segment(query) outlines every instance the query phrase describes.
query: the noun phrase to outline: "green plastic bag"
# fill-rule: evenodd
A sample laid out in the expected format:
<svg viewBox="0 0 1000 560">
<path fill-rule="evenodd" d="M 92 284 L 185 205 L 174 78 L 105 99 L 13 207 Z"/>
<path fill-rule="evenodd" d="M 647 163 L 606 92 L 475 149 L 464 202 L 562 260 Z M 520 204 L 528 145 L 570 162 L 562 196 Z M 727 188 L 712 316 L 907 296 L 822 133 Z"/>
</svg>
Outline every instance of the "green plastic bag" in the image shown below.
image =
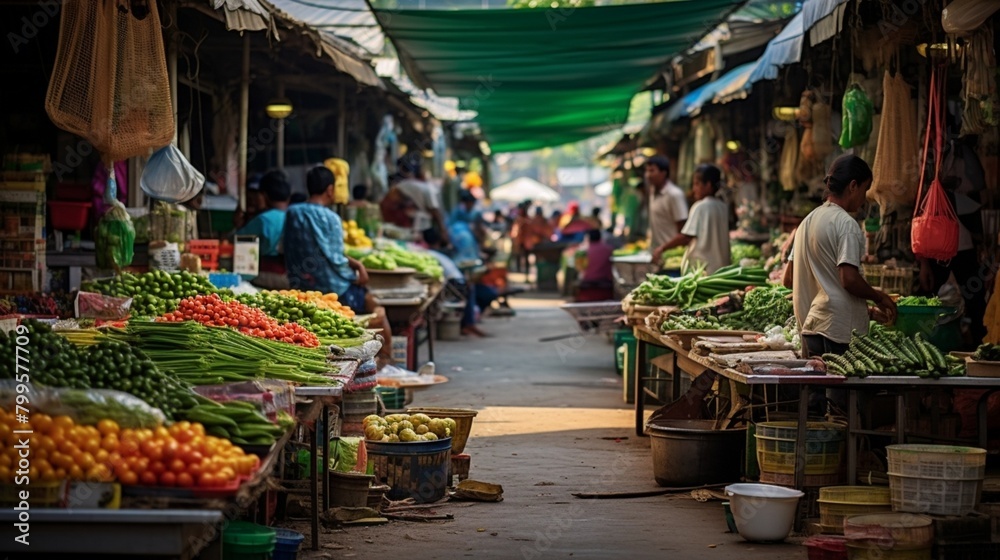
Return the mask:
<svg viewBox="0 0 1000 560">
<path fill-rule="evenodd" d="M 842 132 L 838 144 L 844 149 L 866 144 L 871 133 L 873 113 L 873 105 L 870 99 L 858 84 L 853 84 L 843 96 L 842 109 Z"/>
<path fill-rule="evenodd" d="M 112 166 L 110 170 L 107 187 L 105 191 L 105 202 L 111 206 L 100 220 L 97 227 L 95 236 L 96 262 L 98 269 L 109 269 L 119 272 L 132 263 L 134 251 L 134 245 L 136 234 L 130 217 L 124 205 L 117 200 L 117 186 Z"/>
</svg>

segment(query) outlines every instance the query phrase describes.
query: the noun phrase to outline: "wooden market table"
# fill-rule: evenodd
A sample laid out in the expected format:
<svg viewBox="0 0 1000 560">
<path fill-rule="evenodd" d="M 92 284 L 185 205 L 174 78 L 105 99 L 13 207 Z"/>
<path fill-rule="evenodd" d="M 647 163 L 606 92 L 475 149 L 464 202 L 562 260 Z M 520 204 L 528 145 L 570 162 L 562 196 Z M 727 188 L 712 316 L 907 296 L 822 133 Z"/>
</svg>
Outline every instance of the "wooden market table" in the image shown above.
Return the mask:
<svg viewBox="0 0 1000 560">
<path fill-rule="evenodd" d="M 412 356 L 407 351 L 407 369 L 416 370 L 419 359 L 419 349 L 421 341 L 418 335 L 422 329 L 425 333 L 424 341 L 428 344 L 428 361 L 434 361 L 434 339 L 436 335 L 436 326 L 435 315 L 438 311 L 438 303 L 443 290 L 443 285 L 439 283 L 428 285 L 427 296 L 420 298 L 400 299 L 386 299 L 376 298 L 377 303 L 385 308 L 387 317 L 394 335 L 397 334 L 397 330 L 410 332 L 413 339 L 413 352 Z"/>
<path fill-rule="evenodd" d="M 1000 392 L 1000 378 L 944 377 L 935 380 L 916 376 L 871 376 L 864 378 L 847 378 L 835 375 L 758 375 L 746 374 L 718 365 L 706 357 L 692 354 L 677 341 L 663 335 L 643 325 L 633 327 L 637 342 L 635 398 L 637 435 L 644 436 L 644 395 L 652 394 L 646 386 L 646 381 L 663 381 L 663 378 L 646 378 L 644 373 L 649 362 L 646 358 L 647 347 L 652 345 L 670 350 L 675 364 L 673 377 L 674 399 L 679 396 L 680 373 L 695 377 L 709 370 L 719 378 L 728 379 L 731 383 L 751 387 L 798 386 L 795 483 L 796 488 L 803 489 L 805 478 L 805 458 L 809 401 L 812 391 L 818 388 L 842 388 L 848 392 L 849 405 L 847 435 L 847 455 L 848 481 L 853 484 L 857 477 L 857 437 L 865 435 L 891 436 L 899 443 L 905 442 L 907 434 L 917 434 L 906 430 L 906 408 L 905 391 L 909 389 L 938 388 L 985 390 L 978 403 L 977 417 L 979 430 L 976 444 L 984 448 L 987 442 L 988 396 L 995 392 Z M 859 394 L 864 393 L 875 393 L 889 390 L 896 392 L 895 421 L 896 429 L 893 433 L 863 429 L 858 408 Z M 946 438 L 921 436 L 925 439 L 950 439 Z"/>
</svg>

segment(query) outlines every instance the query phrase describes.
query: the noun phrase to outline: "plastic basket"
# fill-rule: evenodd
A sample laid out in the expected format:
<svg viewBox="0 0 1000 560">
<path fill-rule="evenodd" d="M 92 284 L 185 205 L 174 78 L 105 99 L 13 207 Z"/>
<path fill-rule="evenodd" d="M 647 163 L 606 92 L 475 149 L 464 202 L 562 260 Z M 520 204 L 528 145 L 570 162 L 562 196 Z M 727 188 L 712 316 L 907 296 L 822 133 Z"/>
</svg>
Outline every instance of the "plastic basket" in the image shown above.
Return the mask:
<svg viewBox="0 0 1000 560">
<path fill-rule="evenodd" d="M 803 488 L 816 488 L 836 485 L 841 483 L 841 474 L 838 472 L 831 474 L 813 475 L 805 474 L 803 484 Z M 780 473 L 765 471 L 762 470 L 759 475 L 759 482 L 789 487 L 795 487 L 794 473 Z"/>
<path fill-rule="evenodd" d="M 850 542 L 847 544 L 848 560 L 932 560 L 932 547 L 908 548 L 897 548 L 889 549 L 874 545 L 867 545 Z"/>
<path fill-rule="evenodd" d="M 761 471 L 782 474 L 793 474 L 796 462 L 795 445 L 796 447 L 797 423 L 788 421 L 757 423 L 755 432 L 757 457 Z M 844 447 L 844 432 L 840 425 L 826 422 L 807 422 L 805 475 L 832 475 L 839 473 Z"/>
<path fill-rule="evenodd" d="M 295 531 L 280 528 L 276 530 L 276 540 L 272 556 L 272 560 L 296 560 L 299 548 L 304 539 L 304 535 Z"/>
<path fill-rule="evenodd" d="M 223 544 L 223 560 L 268 560 L 274 551 L 276 542 L 276 530 L 252 523 L 241 521 L 231 521 L 224 527 L 222 536 Z"/>
<path fill-rule="evenodd" d="M 919 548 L 931 546 L 934 541 L 934 527 L 932 518 L 922 515 L 895 513 L 883 513 L 848 517 L 844 521 L 844 535 L 849 541 L 874 543 L 887 548 Z"/>
<path fill-rule="evenodd" d="M 885 265 L 862 265 L 862 272 L 869 284 L 873 287 L 878 288 L 890 294 L 897 294 L 903 296 L 911 295 L 916 272 L 916 268 L 907 266 L 903 267 L 889 267 Z"/>
<path fill-rule="evenodd" d="M 380 386 L 375 388 L 382 401 L 386 409 L 393 410 L 397 410 L 402 409 L 405 405 L 405 390 L 401 388 L 391 387 L 384 387 Z"/>
<path fill-rule="evenodd" d="M 834 532 L 842 533 L 844 518 L 859 515 L 887 512 L 891 512 L 891 501 L 889 487 L 857 486 L 835 486 L 821 488 L 818 501 L 821 526 Z"/>
<path fill-rule="evenodd" d="M 900 512 L 925 513 L 940 515 L 963 515 L 974 510 L 978 504 L 985 475 L 986 450 L 979 448 L 952 446 L 911 444 L 887 445 L 888 470 L 893 510 Z"/>
<path fill-rule="evenodd" d="M 82 202 L 60 201 L 53 200 L 48 202 L 48 206 L 50 213 L 53 230 L 81 231 L 86 228 L 88 221 L 91 206 L 91 202 Z"/>
<path fill-rule="evenodd" d="M 456 428 L 455 433 L 451 434 L 452 444 L 452 454 L 459 454 L 463 453 L 471 432 L 473 421 L 479 412 L 471 409 L 445 408 L 432 407 L 412 407 L 407 409 L 408 414 L 416 414 L 421 413 L 426 415 L 431 418 L 450 418 L 454 420 L 456 424 Z"/>
<path fill-rule="evenodd" d="M 430 503 L 442 499 L 446 493 L 448 472 L 451 454 L 451 437 L 433 441 L 401 443 L 366 442 L 369 459 L 372 461 L 376 478 L 389 486 L 391 490 L 386 494 L 390 499 L 396 501 L 411 498 L 418 503 Z"/>
</svg>

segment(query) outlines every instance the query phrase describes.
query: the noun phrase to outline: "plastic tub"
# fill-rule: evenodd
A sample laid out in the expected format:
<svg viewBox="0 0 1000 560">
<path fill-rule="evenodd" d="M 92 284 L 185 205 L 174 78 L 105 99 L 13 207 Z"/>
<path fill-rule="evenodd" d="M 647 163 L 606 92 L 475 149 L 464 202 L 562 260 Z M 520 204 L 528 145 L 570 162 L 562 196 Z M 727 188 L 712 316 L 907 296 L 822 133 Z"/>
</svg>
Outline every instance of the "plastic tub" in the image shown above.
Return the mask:
<svg viewBox="0 0 1000 560">
<path fill-rule="evenodd" d="M 848 556 L 848 560 L 932 560 L 932 547 L 904 548 L 886 548 L 873 543 L 868 543 L 848 542 L 847 546 Z"/>
<path fill-rule="evenodd" d="M 376 478 L 389 486 L 390 490 L 386 496 L 395 501 L 412 498 L 418 503 L 430 503 L 442 499 L 446 493 L 452 445 L 452 437 L 431 441 L 400 443 L 366 442 L 369 459 L 372 461 Z"/>
<path fill-rule="evenodd" d="M 276 538 L 276 530 L 267 527 L 243 521 L 231 521 L 225 525 L 222 536 L 223 542 L 223 560 L 269 560 L 275 548 Z"/>
<path fill-rule="evenodd" d="M 272 560 L 296 560 L 299 548 L 304 539 L 304 535 L 294 531 L 280 528 L 276 530 L 276 540 L 272 557 Z"/>
<path fill-rule="evenodd" d="M 791 531 L 799 500 L 804 496 L 803 492 L 779 486 L 747 483 L 725 486 L 725 493 L 729 497 L 730 505 L 739 533 L 745 540 L 756 542 L 779 542 L 784 540 Z"/>
<path fill-rule="evenodd" d="M 474 418 L 478 415 L 478 411 L 471 409 L 451 408 L 429 407 L 411 407 L 407 409 L 407 414 L 411 415 L 421 413 L 426 415 L 431 418 L 450 418 L 454 420 L 456 424 L 456 432 L 451 434 L 453 454 L 460 454 L 464 452 L 471 430 Z"/>
<path fill-rule="evenodd" d="M 92 205 L 90 202 L 82 202 L 60 201 L 53 200 L 48 202 L 48 206 L 52 223 L 53 230 L 80 231 L 86 228 L 88 222 L 90 209 Z"/>
<path fill-rule="evenodd" d="M 646 432 L 650 437 L 654 476 L 658 485 L 666 487 L 676 486 L 680 487 L 734 481 L 739 479 L 745 441 L 745 428 L 726 430 L 713 430 L 714 420 L 701 420 L 663 419 L 647 426 Z"/>
</svg>

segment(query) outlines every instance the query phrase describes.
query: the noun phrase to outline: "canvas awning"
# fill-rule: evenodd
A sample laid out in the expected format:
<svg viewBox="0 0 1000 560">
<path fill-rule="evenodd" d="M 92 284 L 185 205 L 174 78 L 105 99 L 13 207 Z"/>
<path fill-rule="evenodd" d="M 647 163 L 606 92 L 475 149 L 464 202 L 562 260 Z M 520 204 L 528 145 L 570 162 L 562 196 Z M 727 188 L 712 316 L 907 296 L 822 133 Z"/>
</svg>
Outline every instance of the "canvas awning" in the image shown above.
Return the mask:
<svg viewBox="0 0 1000 560">
<path fill-rule="evenodd" d="M 815 25 L 835 12 L 840 13 L 839 8 L 847 0 L 806 0 L 803 4 L 802 9 L 768 45 L 746 83 L 748 88 L 758 81 L 777 79 L 779 69 L 783 67 L 800 61 L 805 32 L 810 30 Z M 829 33 L 825 33 L 812 42 L 815 44 L 828 37 Z"/>
<path fill-rule="evenodd" d="M 521 202 L 524 201 L 547 202 L 554 202 L 560 199 L 559 194 L 551 188 L 533 179 L 526 177 L 520 177 L 493 189 L 489 191 L 488 198 L 493 201 Z"/>
<path fill-rule="evenodd" d="M 477 120 L 495 152 L 521 151 L 569 143 L 618 128 L 626 120 L 631 98 L 666 61 L 695 43 L 742 2 L 735 0 L 677 0 L 657 3 L 557 9 L 431 10 L 397 9 L 383 0 L 372 0 L 374 14 L 394 44 L 407 73 L 418 87 L 431 88 L 439 95 L 459 98 L 462 108 L 477 111 Z"/>
</svg>

